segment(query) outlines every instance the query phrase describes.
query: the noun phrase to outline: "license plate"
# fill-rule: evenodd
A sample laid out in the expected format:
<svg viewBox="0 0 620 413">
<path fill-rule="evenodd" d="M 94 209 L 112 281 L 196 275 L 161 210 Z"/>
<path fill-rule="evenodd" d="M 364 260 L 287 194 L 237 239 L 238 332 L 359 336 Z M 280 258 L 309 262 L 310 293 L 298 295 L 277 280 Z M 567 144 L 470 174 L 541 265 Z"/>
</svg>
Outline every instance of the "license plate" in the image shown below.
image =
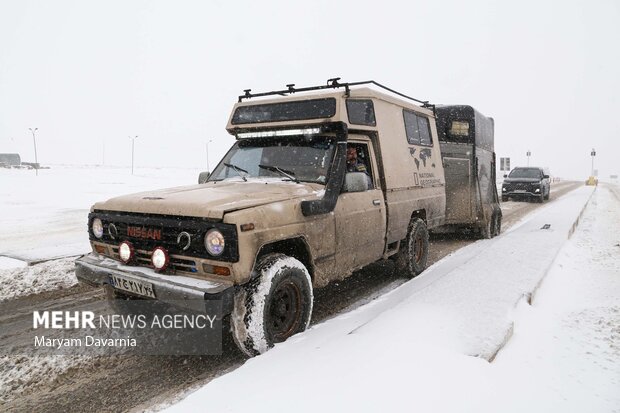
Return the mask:
<svg viewBox="0 0 620 413">
<path fill-rule="evenodd" d="M 135 294 L 152 298 L 156 298 L 153 288 L 152 284 L 150 283 L 138 281 L 128 280 L 118 276 L 110 275 L 110 283 L 114 288 L 125 291 Z"/>
<path fill-rule="evenodd" d="M 522 189 L 518 189 L 513 192 L 518 193 L 524 193 L 528 191 Z"/>
</svg>

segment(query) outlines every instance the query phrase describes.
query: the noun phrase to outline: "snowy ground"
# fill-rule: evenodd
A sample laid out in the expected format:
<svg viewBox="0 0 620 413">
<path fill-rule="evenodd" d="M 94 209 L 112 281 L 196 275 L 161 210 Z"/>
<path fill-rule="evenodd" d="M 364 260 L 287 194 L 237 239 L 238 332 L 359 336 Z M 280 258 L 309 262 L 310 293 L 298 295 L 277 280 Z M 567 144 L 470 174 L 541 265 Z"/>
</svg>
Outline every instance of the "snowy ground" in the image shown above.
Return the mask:
<svg viewBox="0 0 620 413">
<path fill-rule="evenodd" d="M 97 201 L 124 194 L 155 189 L 196 183 L 200 171 L 193 169 L 147 169 L 137 168 L 134 175 L 126 168 L 53 166 L 51 170 L 39 170 L 39 175 L 35 176 L 34 171 L 15 169 L 0 169 L 0 227 L 3 231 L 0 235 L 0 256 L 7 256 L 28 261 L 36 261 L 70 255 L 79 255 L 90 250 L 86 233 L 86 219 L 90 206 Z"/>
<path fill-rule="evenodd" d="M 506 404 L 504 411 L 533 411 L 532 406 L 536 406 L 536 411 L 581 412 L 601 412 L 620 411 L 620 207 L 619 190 L 612 192 L 604 187 L 599 187 L 584 215 L 581 223 L 571 240 L 562 249 L 548 275 L 534 297 L 532 306 L 521 304 L 515 315 L 516 320 L 513 338 L 500 353 L 493 364 L 493 376 L 498 385 L 488 405 Z"/>
<path fill-rule="evenodd" d="M 77 283 L 74 271 L 75 267 L 75 258 L 64 258 L 62 259 L 54 260 L 34 266 L 21 265 L 16 268 L 10 268 L 0 269 L 0 302 L 32 294 L 36 294 L 45 291 L 54 290 L 71 287 Z"/>
<path fill-rule="evenodd" d="M 446 412 L 547 411 L 604 412 L 620 411 L 620 259 L 620 202 L 607 187 L 598 187 L 571 240 L 566 240 L 593 189 L 584 187 L 541 209 L 495 240 L 476 242 L 434 265 L 419 277 L 365 306 L 316 326 L 261 356 L 250 360 L 233 372 L 215 380 L 170 408 L 170 412 L 189 411 L 206 406 L 215 411 L 289 411 L 293 405 L 296 411 L 423 411 Z M 508 345 L 497 355 L 507 339 Z"/>
<path fill-rule="evenodd" d="M 77 256 L 90 251 L 87 232 L 87 215 L 93 203 L 123 194 L 160 188 L 196 183 L 199 171 L 194 169 L 147 169 L 137 168 L 134 175 L 126 168 L 53 166 L 51 170 L 40 170 L 38 177 L 31 170 L 0 169 L 0 301 L 46 290 L 71 286 L 77 282 L 72 271 L 72 260 L 68 259 L 46 263 L 35 268 L 26 265 L 57 258 Z"/>
<path fill-rule="evenodd" d="M 602 199 L 600 187 L 571 243 L 565 245 L 566 233 L 588 196 L 588 187 L 540 207 L 496 240 L 479 241 L 453 254 L 416 279 L 361 308 L 321 324 L 205 387 L 174 408 L 185 409 L 196 405 L 196 397 L 206 397 L 199 402 L 218 410 L 290 410 L 284 407 L 293 402 L 297 410 L 409 410 L 410 405 L 428 411 L 497 411 L 506 399 L 520 407 L 541 404 L 539 411 L 570 410 L 557 401 L 566 396 L 570 406 L 580 380 L 588 382 L 582 386 L 583 400 L 601 409 L 588 411 L 611 411 L 620 404 L 607 387 L 618 386 L 618 306 L 604 304 L 602 312 L 585 311 L 582 319 L 557 311 L 556 305 L 543 306 L 545 295 L 561 256 L 575 257 L 574 251 L 564 252 L 587 228 L 593 205 L 608 209 L 607 215 L 600 212 L 599 226 L 617 234 L 620 211 L 617 198 Z M 78 255 L 89 250 L 86 232 L 86 216 L 91 203 L 120 194 L 196 182 L 198 170 L 137 170 L 133 177 L 127 169 L 55 167 L 35 177 L 32 171 L 0 170 L 0 302 L 46 290 L 70 287 L 75 283 L 72 258 L 48 261 L 30 267 L 25 264 L 62 256 Z M 53 379 L 70 368 L 95 369 L 97 359 L 58 356 L 38 358 L 0 356 L 0 398 Z M 588 248 L 603 252 L 599 265 L 610 270 L 609 279 L 618 279 L 618 251 L 583 241 Z M 558 360 L 582 360 L 576 355 L 585 350 L 592 356 L 574 364 L 574 370 L 552 371 Z M 522 298 L 538 287 L 541 275 L 553 268 L 530 308 Z M 581 331 L 550 329 L 559 324 L 573 326 L 574 320 L 590 328 L 591 337 Z M 513 260 L 501 277 L 493 276 L 496 257 Z M 489 364 L 512 330 L 513 321 L 515 334 L 493 362 Z M 285 393 L 281 406 L 273 406 L 274 390 Z M 530 344 L 547 333 L 547 347 Z M 604 287 L 610 301 L 619 296 L 616 289 Z M 580 265 L 586 265 L 594 259 L 586 252 Z M 237 400 L 238 388 L 244 388 L 244 400 Z M 307 385 L 315 397 L 307 404 Z M 580 339 L 565 344 L 569 333 Z M 604 302 L 600 296 L 582 304 Z M 592 399 L 593 386 L 599 391 L 599 399 Z M 541 226 L 550 222 L 551 230 L 541 231 Z M 616 263 L 616 267 L 606 265 L 605 257 Z M 545 360 L 554 360 L 551 367 L 540 364 Z M 531 381 L 532 371 L 544 373 Z M 598 235 L 599 228 L 594 226 L 589 230 Z M 468 266 L 478 268 L 475 272 L 464 270 Z M 557 355 L 558 345 L 567 351 Z M 564 380 L 564 372 L 576 380 Z M 588 347 L 597 343 L 602 351 Z M 491 293 L 491 298 L 483 299 L 483 293 Z M 535 322 L 549 321 L 537 328 Z M 591 368 L 592 362 L 600 366 L 599 370 Z"/>
</svg>

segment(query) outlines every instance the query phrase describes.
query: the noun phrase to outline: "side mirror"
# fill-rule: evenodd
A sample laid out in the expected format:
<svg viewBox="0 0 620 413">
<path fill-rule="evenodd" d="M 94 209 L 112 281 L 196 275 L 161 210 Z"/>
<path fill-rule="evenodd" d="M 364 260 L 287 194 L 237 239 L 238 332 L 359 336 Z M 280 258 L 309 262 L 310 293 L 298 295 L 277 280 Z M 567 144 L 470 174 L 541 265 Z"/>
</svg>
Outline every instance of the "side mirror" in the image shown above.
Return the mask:
<svg viewBox="0 0 620 413">
<path fill-rule="evenodd" d="M 549 175 L 543 175 L 544 180 L 545 179 L 549 179 Z"/>
<path fill-rule="evenodd" d="M 506 174 L 504 174 L 503 177 L 506 178 L 509 176 Z"/>
<path fill-rule="evenodd" d="M 366 191 L 369 187 L 369 178 L 367 174 L 363 172 L 350 172 L 345 174 L 345 181 L 341 192 L 361 192 Z"/>
<path fill-rule="evenodd" d="M 206 183 L 210 175 L 210 172 L 206 171 L 205 172 L 201 172 L 199 175 L 198 182 L 200 184 Z"/>
</svg>

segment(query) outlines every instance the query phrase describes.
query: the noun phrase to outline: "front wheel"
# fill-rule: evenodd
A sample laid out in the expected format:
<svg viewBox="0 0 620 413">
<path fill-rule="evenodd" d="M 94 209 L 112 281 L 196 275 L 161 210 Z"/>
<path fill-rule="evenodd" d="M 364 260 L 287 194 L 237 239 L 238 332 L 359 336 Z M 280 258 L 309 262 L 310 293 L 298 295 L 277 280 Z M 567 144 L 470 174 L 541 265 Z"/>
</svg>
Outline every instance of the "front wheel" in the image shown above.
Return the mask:
<svg viewBox="0 0 620 413">
<path fill-rule="evenodd" d="M 296 259 L 282 254 L 276 253 L 267 255 L 260 260 L 256 266 L 257 277 L 241 288 L 235 295 L 233 312 L 231 318 L 231 326 L 234 339 L 238 347 L 250 357 L 264 353 L 276 343 L 284 341 L 291 336 L 305 330 L 308 326 L 311 318 L 313 301 L 313 293 L 311 279 L 307 269 L 301 262 Z"/>
<path fill-rule="evenodd" d="M 406 278 L 412 278 L 420 274 L 426 268 L 428 256 L 429 240 L 428 230 L 423 220 L 419 219 L 415 219 L 410 222 L 407 238 L 401 242 L 400 249 L 397 254 L 396 261 L 397 270 L 405 274 Z"/>
</svg>

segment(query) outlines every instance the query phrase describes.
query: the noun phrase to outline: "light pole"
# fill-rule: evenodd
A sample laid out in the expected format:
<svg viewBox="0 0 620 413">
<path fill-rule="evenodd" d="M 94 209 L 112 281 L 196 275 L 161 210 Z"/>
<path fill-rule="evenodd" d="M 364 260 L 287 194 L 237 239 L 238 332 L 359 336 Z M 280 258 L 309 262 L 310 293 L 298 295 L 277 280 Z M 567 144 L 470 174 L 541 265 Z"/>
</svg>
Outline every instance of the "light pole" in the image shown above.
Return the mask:
<svg viewBox="0 0 620 413">
<path fill-rule="evenodd" d="M 526 153 L 527 159 L 527 166 L 529 167 L 530 158 L 531 154 L 531 151 L 529 150 L 528 149 Z"/>
<path fill-rule="evenodd" d="M 39 128 L 34 128 L 34 130 L 31 128 L 28 129 L 31 131 L 33 138 L 34 145 L 35 161 L 35 168 L 36 176 L 38 176 L 38 161 L 37 157 L 36 140 L 35 133 L 38 129 Z"/>
<path fill-rule="evenodd" d="M 209 143 L 213 142 L 212 141 L 212 139 L 211 139 L 207 141 L 206 146 L 206 151 L 207 167 L 207 171 L 210 172 L 209 157 Z"/>
<path fill-rule="evenodd" d="M 138 137 L 138 135 L 134 136 L 135 137 L 129 136 L 129 137 L 132 141 L 132 168 L 131 166 L 132 172 L 132 176 L 134 173 L 134 149 L 135 139 L 139 138 Z"/>
<path fill-rule="evenodd" d="M 592 148 L 591 153 L 592 161 L 591 172 L 591 176 L 594 176 L 594 157 L 596 156 L 596 152 L 594 148 Z"/>
</svg>

